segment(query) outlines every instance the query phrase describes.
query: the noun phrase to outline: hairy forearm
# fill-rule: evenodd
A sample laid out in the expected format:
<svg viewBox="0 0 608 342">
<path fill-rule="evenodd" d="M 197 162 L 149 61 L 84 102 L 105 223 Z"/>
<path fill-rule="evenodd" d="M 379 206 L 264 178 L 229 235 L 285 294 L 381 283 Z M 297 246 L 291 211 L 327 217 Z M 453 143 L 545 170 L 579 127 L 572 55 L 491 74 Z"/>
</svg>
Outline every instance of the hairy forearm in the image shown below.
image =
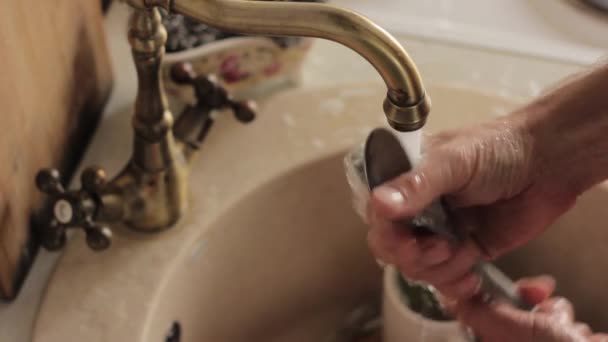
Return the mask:
<svg viewBox="0 0 608 342">
<path fill-rule="evenodd" d="M 570 80 L 512 114 L 512 119 L 518 122 L 526 131 L 530 138 L 537 176 L 566 191 L 580 193 L 597 183 L 608 178 L 608 65 L 604 65 Z"/>
</svg>

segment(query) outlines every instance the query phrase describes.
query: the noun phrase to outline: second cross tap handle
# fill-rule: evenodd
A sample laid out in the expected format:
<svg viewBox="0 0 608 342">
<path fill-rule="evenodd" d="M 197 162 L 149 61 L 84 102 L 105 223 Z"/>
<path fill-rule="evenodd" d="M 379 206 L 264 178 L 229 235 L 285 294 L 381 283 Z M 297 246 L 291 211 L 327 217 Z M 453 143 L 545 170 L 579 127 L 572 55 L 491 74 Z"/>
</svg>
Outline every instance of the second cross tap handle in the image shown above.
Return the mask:
<svg viewBox="0 0 608 342">
<path fill-rule="evenodd" d="M 94 250 L 103 250 L 109 248 L 111 241 L 111 232 L 108 227 L 100 225 L 95 222 L 95 217 L 99 204 L 99 195 L 106 183 L 105 172 L 100 168 L 92 167 L 85 170 L 81 176 L 82 189 L 66 192 L 61 184 L 59 172 L 55 169 L 43 169 L 36 175 L 36 184 L 39 190 L 50 196 L 51 213 L 48 217 L 48 225 L 41 233 L 41 242 L 47 249 L 56 250 L 64 246 L 66 239 L 66 229 L 71 228 L 79 228 L 84 230 L 88 246 Z"/>
<path fill-rule="evenodd" d="M 193 87 L 199 105 L 207 106 L 210 109 L 216 109 L 231 108 L 237 120 L 246 123 L 250 122 L 255 119 L 256 111 L 256 107 L 255 102 L 250 100 L 242 101 L 236 101 L 220 83 L 214 75 L 197 75 L 193 68 L 191 63 L 185 62 L 173 64 L 171 71 L 171 77 L 176 83 L 190 85 Z"/>
</svg>

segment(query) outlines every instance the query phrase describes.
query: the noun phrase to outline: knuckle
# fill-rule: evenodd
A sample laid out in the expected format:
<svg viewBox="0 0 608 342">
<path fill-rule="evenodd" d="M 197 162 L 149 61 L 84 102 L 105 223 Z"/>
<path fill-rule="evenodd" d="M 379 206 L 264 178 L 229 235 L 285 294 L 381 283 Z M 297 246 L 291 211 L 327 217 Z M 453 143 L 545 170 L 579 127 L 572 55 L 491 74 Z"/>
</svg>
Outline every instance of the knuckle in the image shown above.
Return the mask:
<svg viewBox="0 0 608 342">
<path fill-rule="evenodd" d="M 394 255 L 390 252 L 385 250 L 385 249 L 377 247 L 371 244 L 370 243 L 370 248 L 373 255 L 378 259 L 385 263 L 393 263 L 394 261 Z"/>
<path fill-rule="evenodd" d="M 373 254 L 377 256 L 378 257 L 386 257 L 390 254 L 392 254 L 391 252 L 382 241 L 380 237 L 376 232 L 372 231 L 370 231 L 367 235 L 367 239 L 368 245 Z"/>
<path fill-rule="evenodd" d="M 530 335 L 531 340 L 535 341 L 540 340 L 546 339 L 553 335 L 553 329 L 550 322 L 543 317 L 539 315 L 530 315 L 521 319 L 520 325 L 525 327 L 529 327 L 528 331 Z"/>
<path fill-rule="evenodd" d="M 461 298 L 470 298 L 476 295 L 480 291 L 481 285 L 481 281 L 479 277 L 471 273 L 464 278 L 459 284 L 458 289 Z"/>
<path fill-rule="evenodd" d="M 564 297 L 558 296 L 560 297 L 555 297 L 554 304 L 555 309 L 557 310 L 571 312 L 573 309 L 572 303 L 567 299 Z"/>
<path fill-rule="evenodd" d="M 416 197 L 416 195 L 420 193 L 422 189 L 421 186 L 422 179 L 424 172 L 419 169 L 407 173 L 400 176 L 393 181 L 391 185 L 403 193 L 409 195 L 409 197 Z"/>
<path fill-rule="evenodd" d="M 446 285 L 439 285 L 438 289 L 445 295 L 456 299 L 463 300 L 469 299 L 473 297 L 478 293 L 479 289 L 480 283 L 477 277 L 471 274 L 467 276 L 463 279 L 454 283 Z"/>
<path fill-rule="evenodd" d="M 439 292 L 443 295 L 447 297 L 452 298 L 457 300 L 461 299 L 460 297 L 456 295 L 456 292 L 452 286 L 448 285 L 437 285 L 436 287 Z"/>
<path fill-rule="evenodd" d="M 428 270 L 422 269 L 424 268 L 419 268 L 416 272 L 416 280 L 425 282 L 426 283 L 434 286 L 438 284 L 438 278 L 437 274 Z"/>
<path fill-rule="evenodd" d="M 592 335 L 592 331 L 589 325 L 588 325 L 584 323 L 576 323 L 574 327 L 574 328 L 580 335 L 584 336 L 588 336 Z"/>
<path fill-rule="evenodd" d="M 463 246 L 458 252 L 458 253 L 454 258 L 454 271 L 455 275 L 459 275 L 462 276 L 470 271 L 475 263 L 480 257 L 480 253 L 475 249 L 468 246 Z"/>
<path fill-rule="evenodd" d="M 566 323 L 567 322 L 572 322 L 574 314 L 574 310 L 572 305 L 570 301 L 563 297 L 554 297 L 546 302 L 544 311 L 548 314 L 552 316 L 555 320 Z"/>
<path fill-rule="evenodd" d="M 601 334 L 596 334 L 591 337 L 590 341 L 593 342 L 608 342 L 608 334 L 604 334 L 600 333 Z"/>
</svg>

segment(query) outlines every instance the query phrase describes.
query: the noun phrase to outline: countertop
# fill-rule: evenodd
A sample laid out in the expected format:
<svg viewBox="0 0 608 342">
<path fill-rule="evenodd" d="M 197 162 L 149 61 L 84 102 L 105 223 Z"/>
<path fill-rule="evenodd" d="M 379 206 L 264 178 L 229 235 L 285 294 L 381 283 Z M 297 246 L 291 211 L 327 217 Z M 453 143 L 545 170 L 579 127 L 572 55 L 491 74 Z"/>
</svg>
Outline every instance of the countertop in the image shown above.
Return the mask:
<svg viewBox="0 0 608 342">
<path fill-rule="evenodd" d="M 608 28 L 608 14 L 590 6 L 582 0 L 491 0 L 382 0 L 378 1 L 358 0 L 335 0 L 333 1 L 365 13 L 379 24 L 395 34 L 422 37 L 426 39 L 450 44 L 454 43 L 506 53 L 518 53 L 576 63 L 593 63 L 604 56 L 608 50 L 608 36 L 604 34 Z"/>
<path fill-rule="evenodd" d="M 424 81 L 468 88 L 479 88 L 502 95 L 526 98 L 537 95 L 548 85 L 581 68 L 582 64 L 529 56 L 519 53 L 505 53 L 490 49 L 474 48 L 456 43 L 440 42 L 409 36 L 397 36 L 417 63 Z M 359 56 L 338 44 L 317 40 L 303 67 L 301 88 L 317 88 L 364 81 L 381 81 L 374 70 Z M 46 282 L 60 254 L 41 251 L 26 281 L 20 296 L 12 303 L 0 303 L 0 335 L 3 341 L 24 342 L 31 340 L 31 331 L 41 297 L 44 293 Z M 115 87 L 105 110 L 104 121 L 112 120 L 113 116 L 128 110 L 132 105 L 136 91 L 136 78 L 126 37 L 126 21 L 128 14 L 127 6 L 115 2 L 107 16 L 105 26 L 115 74 Z M 82 164 L 86 166 L 100 159 L 99 152 L 103 141 L 95 138 Z M 116 139 L 130 143 L 130 127 L 126 126 L 115 130 Z M 126 159 L 116 158 L 115 165 L 104 165 L 110 174 L 117 170 Z M 100 130 L 117 129 L 101 122 Z M 491 115 L 501 115 L 505 112 L 498 109 Z M 127 155 L 122 150 L 117 155 Z"/>
</svg>

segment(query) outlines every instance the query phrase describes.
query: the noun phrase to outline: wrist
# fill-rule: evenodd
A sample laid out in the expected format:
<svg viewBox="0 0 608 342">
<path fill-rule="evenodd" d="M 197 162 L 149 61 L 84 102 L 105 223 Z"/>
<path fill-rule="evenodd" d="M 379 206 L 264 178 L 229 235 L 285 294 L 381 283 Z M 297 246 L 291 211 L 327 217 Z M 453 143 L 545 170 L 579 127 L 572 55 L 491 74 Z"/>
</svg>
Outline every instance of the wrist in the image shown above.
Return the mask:
<svg viewBox="0 0 608 342">
<path fill-rule="evenodd" d="M 519 125 L 530 143 L 536 181 L 547 185 L 552 189 L 556 189 L 578 195 L 592 186 L 608 178 L 608 66 L 604 66 L 577 78 L 537 99 L 512 115 L 512 119 Z"/>
</svg>

